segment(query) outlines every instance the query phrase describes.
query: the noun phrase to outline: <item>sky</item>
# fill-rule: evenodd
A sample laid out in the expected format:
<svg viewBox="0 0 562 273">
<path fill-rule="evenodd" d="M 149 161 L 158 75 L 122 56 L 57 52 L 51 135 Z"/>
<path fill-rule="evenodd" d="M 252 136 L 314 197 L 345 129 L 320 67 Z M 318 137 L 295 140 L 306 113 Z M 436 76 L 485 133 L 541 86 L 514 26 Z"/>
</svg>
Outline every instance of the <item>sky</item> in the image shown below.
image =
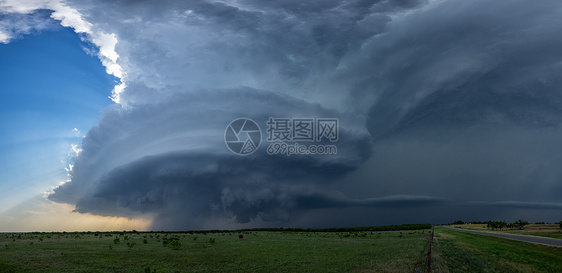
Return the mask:
<svg viewBox="0 0 562 273">
<path fill-rule="evenodd" d="M 0 231 L 229 229 L 263 227 L 340 227 L 416 223 L 446 223 L 455 221 L 518 220 L 556 222 L 562 220 L 562 77 L 562 1 L 439 0 L 209 1 L 144 1 L 4 0 L 0 2 L 0 131 Z"/>
</svg>

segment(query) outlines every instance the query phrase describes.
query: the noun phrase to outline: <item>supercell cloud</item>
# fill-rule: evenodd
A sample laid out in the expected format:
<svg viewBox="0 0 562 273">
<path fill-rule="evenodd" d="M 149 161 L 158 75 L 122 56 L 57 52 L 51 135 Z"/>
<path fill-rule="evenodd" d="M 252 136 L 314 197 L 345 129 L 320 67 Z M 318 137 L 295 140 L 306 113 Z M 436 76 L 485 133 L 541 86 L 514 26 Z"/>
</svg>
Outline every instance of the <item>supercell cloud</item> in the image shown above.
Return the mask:
<svg viewBox="0 0 562 273">
<path fill-rule="evenodd" d="M 562 122 L 562 3 L 558 1 L 393 1 L 200 1 L 66 1 L 65 5 L 78 11 L 91 41 L 101 48 L 99 55 L 109 72 L 124 82 L 113 92 L 117 105 L 105 110 L 97 125 L 86 134 L 70 174 L 71 180 L 55 189 L 48 199 L 77 206 L 76 212 L 110 216 L 152 216 L 154 229 L 175 229 L 271 226 L 363 225 L 425 221 L 448 222 L 462 217 L 476 219 L 523 217 L 551 222 L 561 206 Z M 339 118 L 339 137 L 336 155 L 267 155 L 266 124 L 269 117 L 310 118 Z M 238 156 L 228 151 L 223 138 L 227 124 L 239 117 L 253 118 L 262 128 L 262 146 L 252 155 Z M 438 216 L 422 217 L 422 211 L 429 208 Z M 41 27 L 29 17 L 28 29 Z M 11 32 L 29 31 L 20 26 Z"/>
<path fill-rule="evenodd" d="M 241 89 L 204 90 L 189 94 L 174 95 L 170 101 L 126 109 L 108 110 L 97 127 L 92 128 L 84 140 L 81 151 L 71 172 L 72 180 L 56 189 L 49 198 L 54 201 L 76 204 L 76 211 L 100 215 L 133 217 L 145 213 L 156 215 L 155 228 L 202 228 L 209 217 L 226 217 L 236 223 L 248 223 L 251 219 L 274 220 L 288 220 L 289 210 L 318 206 L 311 200 L 318 200 L 327 204 L 353 204 L 354 200 L 345 200 L 324 188 L 354 169 L 369 156 L 371 141 L 362 121 L 355 116 L 326 109 L 319 105 L 261 90 Z M 239 156 L 229 151 L 224 142 L 224 132 L 232 117 L 250 116 L 259 124 L 265 125 L 270 115 L 276 116 L 331 117 L 337 116 L 342 124 L 339 129 L 338 155 L 281 156 L 267 155 L 265 147 L 247 156 Z"/>
</svg>

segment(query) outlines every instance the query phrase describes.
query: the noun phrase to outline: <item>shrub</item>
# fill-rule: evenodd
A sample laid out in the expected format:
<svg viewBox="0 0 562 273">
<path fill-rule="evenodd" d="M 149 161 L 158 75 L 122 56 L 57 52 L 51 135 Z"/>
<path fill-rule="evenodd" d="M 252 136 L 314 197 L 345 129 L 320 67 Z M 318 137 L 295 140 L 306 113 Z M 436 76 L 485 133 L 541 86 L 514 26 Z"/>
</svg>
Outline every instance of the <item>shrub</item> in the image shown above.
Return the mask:
<svg viewBox="0 0 562 273">
<path fill-rule="evenodd" d="M 174 239 L 176 240 L 171 240 L 169 243 L 169 247 L 175 250 L 176 250 L 180 249 L 182 245 L 180 241 L 178 240 L 180 239 Z"/>
<path fill-rule="evenodd" d="M 169 238 L 166 236 L 164 236 L 162 242 L 163 246 L 167 246 L 173 249 L 177 249 L 181 248 L 181 243 L 179 237 L 175 236 Z"/>
</svg>

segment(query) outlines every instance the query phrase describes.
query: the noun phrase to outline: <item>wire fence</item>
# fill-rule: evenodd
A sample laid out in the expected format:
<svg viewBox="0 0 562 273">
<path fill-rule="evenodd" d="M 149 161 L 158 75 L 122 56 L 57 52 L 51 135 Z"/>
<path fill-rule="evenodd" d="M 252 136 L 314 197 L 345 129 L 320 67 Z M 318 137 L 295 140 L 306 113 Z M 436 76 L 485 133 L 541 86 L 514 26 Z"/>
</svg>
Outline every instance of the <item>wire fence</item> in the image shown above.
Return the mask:
<svg viewBox="0 0 562 273">
<path fill-rule="evenodd" d="M 430 273 L 431 271 L 431 263 L 432 247 L 434 236 L 434 228 L 432 225 L 432 230 L 430 238 L 430 242 L 428 248 L 428 268 L 427 272 Z"/>
<path fill-rule="evenodd" d="M 430 236 L 429 244 L 427 254 L 427 272 L 430 273 L 431 271 L 431 264 L 432 248 L 434 236 L 434 227 L 432 224 L 432 228 Z M 421 269 L 419 268 L 415 268 L 415 272 L 417 273 L 421 273 Z"/>
</svg>

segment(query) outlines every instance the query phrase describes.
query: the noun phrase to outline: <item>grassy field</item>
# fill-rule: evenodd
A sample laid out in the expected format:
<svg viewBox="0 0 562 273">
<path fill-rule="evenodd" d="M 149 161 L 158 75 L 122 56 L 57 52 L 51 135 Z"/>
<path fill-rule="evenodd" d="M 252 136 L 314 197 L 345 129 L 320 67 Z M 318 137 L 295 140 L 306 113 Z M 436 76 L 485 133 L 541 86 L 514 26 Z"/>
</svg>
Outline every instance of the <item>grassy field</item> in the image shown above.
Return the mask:
<svg viewBox="0 0 562 273">
<path fill-rule="evenodd" d="M 436 227 L 435 232 L 433 263 L 433 272 L 511 272 L 562 272 L 562 248 L 553 247 L 522 242 L 500 238 L 459 232 Z"/>
<path fill-rule="evenodd" d="M 430 230 L 413 231 L 335 232 L 283 232 L 255 231 L 199 234 L 181 233 L 139 233 L 135 232 L 99 233 L 0 233 L 0 272 L 413 272 L 416 267 L 426 272 L 426 254 Z M 436 227 L 432 260 L 432 272 L 562 272 L 562 248 L 551 247 L 486 236 L 464 233 Z M 465 226 L 466 229 L 485 230 L 481 225 Z M 239 239 L 241 233 L 245 238 Z"/>
<path fill-rule="evenodd" d="M 558 224 L 532 224 L 526 225 L 523 230 L 515 229 L 508 229 L 506 228 L 502 230 L 491 230 L 486 228 L 486 224 L 465 224 L 461 225 L 450 225 L 453 227 L 472 230 L 492 232 L 496 232 L 513 234 L 528 235 L 546 237 L 562 239 L 562 231 Z"/>
<path fill-rule="evenodd" d="M 239 233 L 190 234 L 186 233 L 101 233 L 97 235 L 93 233 L 26 233 L 0 234 L 0 272 L 413 272 L 416 267 L 424 267 L 429 230 L 413 231 L 355 232 L 331 232 L 327 233 L 311 232 L 245 232 L 243 240 L 239 239 Z"/>
</svg>

